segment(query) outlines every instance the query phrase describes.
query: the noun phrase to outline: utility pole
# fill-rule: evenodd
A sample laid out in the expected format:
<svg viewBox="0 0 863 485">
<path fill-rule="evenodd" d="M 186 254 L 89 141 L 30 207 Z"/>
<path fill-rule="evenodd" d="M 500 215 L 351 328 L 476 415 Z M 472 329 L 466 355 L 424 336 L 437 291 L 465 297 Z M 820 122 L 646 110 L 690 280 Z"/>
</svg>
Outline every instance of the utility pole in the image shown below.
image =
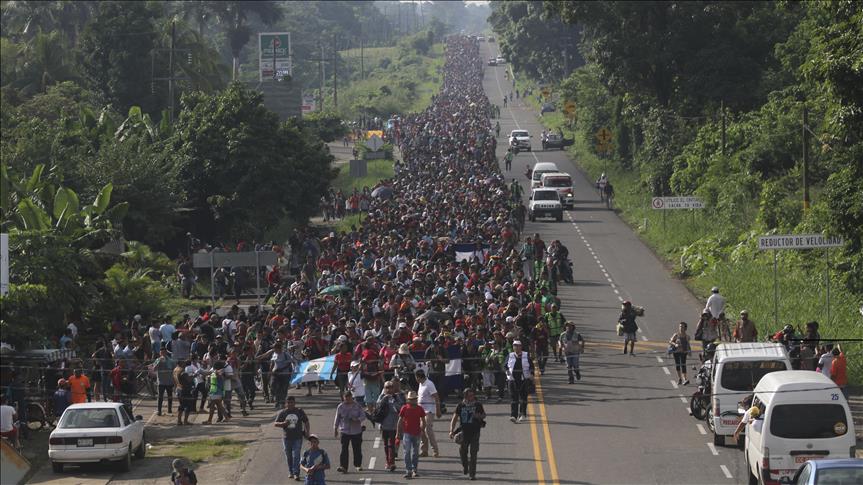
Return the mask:
<svg viewBox="0 0 863 485">
<path fill-rule="evenodd" d="M 338 98 L 337 61 L 338 57 L 337 42 L 337 36 L 335 33 L 333 36 L 333 67 L 332 65 L 333 73 L 333 90 L 334 88 L 333 99 L 334 109 L 338 109 Z"/>
<path fill-rule="evenodd" d="M 325 74 L 323 62 L 324 60 L 324 48 L 322 43 L 320 44 L 321 54 L 318 60 L 319 64 L 320 83 L 319 88 L 319 111 L 324 111 L 324 90 Z"/>
<path fill-rule="evenodd" d="M 176 34 L 175 23 L 172 19 L 171 28 L 171 35 L 169 57 L 169 75 L 168 79 L 169 111 L 169 122 L 173 124 L 174 110 L 175 112 L 174 95 L 174 58 Z"/>
<path fill-rule="evenodd" d="M 802 127 L 803 143 L 803 184 L 804 196 L 803 204 L 804 210 L 808 210 L 810 206 L 809 185 L 808 177 L 809 155 L 809 144 L 808 121 L 808 109 L 804 104 L 803 111 Z"/>
<path fill-rule="evenodd" d="M 721 153 L 724 157 L 726 154 L 726 111 L 724 105 L 724 101 L 721 101 Z"/>
<path fill-rule="evenodd" d="M 364 70 L 364 40 L 362 34 L 360 37 L 360 50 L 361 72 L 361 79 L 363 80 L 365 79 Z"/>
</svg>

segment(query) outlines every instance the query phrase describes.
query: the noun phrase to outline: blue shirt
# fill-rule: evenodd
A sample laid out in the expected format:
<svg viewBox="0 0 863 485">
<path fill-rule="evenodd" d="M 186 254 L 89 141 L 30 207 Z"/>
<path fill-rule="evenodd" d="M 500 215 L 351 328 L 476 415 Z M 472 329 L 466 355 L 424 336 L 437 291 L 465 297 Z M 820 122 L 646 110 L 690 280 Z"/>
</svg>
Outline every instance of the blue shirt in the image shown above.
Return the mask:
<svg viewBox="0 0 863 485">
<path fill-rule="evenodd" d="M 325 466 L 331 465 L 327 454 L 324 450 L 319 448 L 318 450 L 309 449 L 304 452 L 301 463 L 304 467 L 309 468 L 314 465 L 319 464 Z M 325 485 L 325 471 L 322 469 L 318 469 L 311 473 L 306 475 L 305 481 L 305 485 Z"/>
<path fill-rule="evenodd" d="M 53 411 L 54 415 L 58 417 L 62 415 L 63 411 L 70 405 L 71 401 L 71 391 L 64 389 L 59 389 L 54 392 L 53 398 Z"/>
</svg>

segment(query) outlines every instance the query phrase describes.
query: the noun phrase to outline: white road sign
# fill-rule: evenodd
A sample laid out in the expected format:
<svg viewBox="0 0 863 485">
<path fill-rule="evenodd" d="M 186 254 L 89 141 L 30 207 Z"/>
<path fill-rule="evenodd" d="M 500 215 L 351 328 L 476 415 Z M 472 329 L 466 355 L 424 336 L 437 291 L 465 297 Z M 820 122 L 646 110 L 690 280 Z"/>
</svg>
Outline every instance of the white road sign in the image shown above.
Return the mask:
<svg viewBox="0 0 863 485">
<path fill-rule="evenodd" d="M 651 207 L 656 210 L 683 209 L 700 209 L 704 208 L 704 203 L 700 198 L 688 196 L 689 197 L 653 197 L 651 203 Z"/>
<path fill-rule="evenodd" d="M 838 247 L 844 245 L 844 239 L 837 236 L 826 236 L 819 234 L 805 234 L 803 235 L 779 235 L 759 237 L 759 250 L 792 249 L 800 249 L 823 248 Z"/>
<path fill-rule="evenodd" d="M 374 134 L 376 135 L 372 135 L 366 143 L 366 145 L 370 150 L 374 151 L 378 151 L 383 147 L 384 143 L 382 139 L 378 135 Z"/>
</svg>

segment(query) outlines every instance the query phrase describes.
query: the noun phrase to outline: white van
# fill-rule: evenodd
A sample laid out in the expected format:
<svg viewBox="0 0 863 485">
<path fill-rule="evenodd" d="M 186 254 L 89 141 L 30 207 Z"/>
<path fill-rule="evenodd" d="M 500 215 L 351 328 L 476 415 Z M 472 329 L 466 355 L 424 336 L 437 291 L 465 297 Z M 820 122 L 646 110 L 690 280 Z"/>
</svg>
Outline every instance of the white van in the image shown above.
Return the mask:
<svg viewBox="0 0 863 485">
<path fill-rule="evenodd" d="M 762 483 L 768 485 L 788 483 L 800 466 L 808 460 L 820 459 L 855 458 L 856 440 L 853 419 L 847 402 L 843 394 L 833 381 L 819 372 L 798 370 L 772 373 L 762 378 L 755 390 L 753 404 L 761 409 L 761 415 L 746 426 L 745 462 L 749 473 L 749 483 Z"/>
<path fill-rule="evenodd" d="M 555 163 L 549 162 L 539 162 L 534 165 L 532 172 L 531 181 L 531 188 L 538 188 L 542 186 L 541 180 L 544 173 L 555 173 L 560 172 L 557 167 Z"/>
<path fill-rule="evenodd" d="M 722 343 L 718 345 L 712 362 L 711 381 L 711 410 L 707 420 L 708 427 L 713 432 L 713 441 L 715 445 L 724 445 L 726 436 L 732 436 L 742 416 L 742 410 L 738 409 L 738 403 L 751 393 L 763 376 L 772 372 L 788 370 L 792 368 L 786 349 L 781 343 L 749 342 L 747 343 Z"/>
</svg>

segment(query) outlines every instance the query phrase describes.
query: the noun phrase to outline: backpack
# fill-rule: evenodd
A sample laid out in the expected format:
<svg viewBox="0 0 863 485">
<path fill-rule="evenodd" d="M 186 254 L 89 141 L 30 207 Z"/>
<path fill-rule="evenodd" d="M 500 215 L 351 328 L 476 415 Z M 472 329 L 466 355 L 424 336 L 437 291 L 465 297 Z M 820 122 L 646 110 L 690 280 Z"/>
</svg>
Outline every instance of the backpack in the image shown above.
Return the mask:
<svg viewBox="0 0 863 485">
<path fill-rule="evenodd" d="M 392 406 L 393 398 L 388 397 L 376 405 L 374 412 L 369 418 L 373 423 L 377 423 L 379 424 L 383 422 L 385 418 L 389 415 L 390 409 Z"/>
</svg>

